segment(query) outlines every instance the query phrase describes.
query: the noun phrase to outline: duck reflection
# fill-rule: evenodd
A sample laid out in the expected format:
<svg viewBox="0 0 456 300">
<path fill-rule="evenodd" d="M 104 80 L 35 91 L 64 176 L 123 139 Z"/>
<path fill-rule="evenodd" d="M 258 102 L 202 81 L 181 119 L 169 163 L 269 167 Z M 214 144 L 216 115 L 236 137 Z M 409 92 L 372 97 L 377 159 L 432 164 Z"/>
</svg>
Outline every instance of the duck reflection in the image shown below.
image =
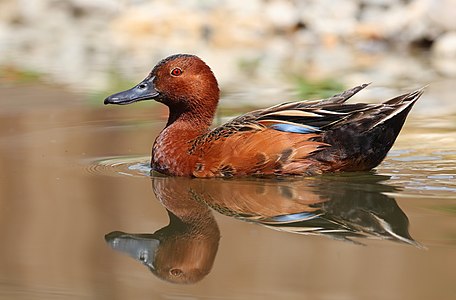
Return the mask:
<svg viewBox="0 0 456 300">
<path fill-rule="evenodd" d="M 327 176 L 292 179 L 262 179 L 248 178 L 240 180 L 218 179 L 194 179 L 178 177 L 152 177 L 153 190 L 157 198 L 167 210 L 170 220 L 168 225 L 152 234 L 132 234 L 115 231 L 106 235 L 106 240 L 113 249 L 123 252 L 142 262 L 158 277 L 176 283 L 192 283 L 200 280 L 209 273 L 215 258 L 220 237 L 220 232 L 211 210 L 245 221 L 262 225 L 272 229 L 298 234 L 324 236 L 361 245 L 360 238 L 371 238 L 395 241 L 421 247 L 408 233 L 409 220 L 394 199 L 384 193 L 395 192 L 397 188 L 380 183 L 388 177 L 368 173 L 363 175 Z"/>
<path fill-rule="evenodd" d="M 152 273 L 164 280 L 176 283 L 193 283 L 199 281 L 210 272 L 217 252 L 220 235 L 218 226 L 210 209 L 205 204 L 195 201 L 190 196 L 190 187 L 183 185 L 188 182 L 171 181 L 167 178 L 153 179 L 153 189 L 157 198 L 164 206 L 168 212 L 169 224 L 152 234 L 133 234 L 117 231 L 109 233 L 105 237 L 108 244 L 114 249 L 127 254 L 147 266 Z"/>
</svg>

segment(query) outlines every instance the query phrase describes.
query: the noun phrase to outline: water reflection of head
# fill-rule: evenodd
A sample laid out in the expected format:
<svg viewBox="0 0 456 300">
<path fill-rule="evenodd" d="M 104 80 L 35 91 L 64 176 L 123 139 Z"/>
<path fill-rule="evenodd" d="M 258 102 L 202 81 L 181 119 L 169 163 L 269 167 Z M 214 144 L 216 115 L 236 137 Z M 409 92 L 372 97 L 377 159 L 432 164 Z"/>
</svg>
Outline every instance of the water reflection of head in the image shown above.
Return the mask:
<svg viewBox="0 0 456 300">
<path fill-rule="evenodd" d="M 209 273 L 212 267 L 217 252 L 220 235 L 215 221 L 211 224 L 204 222 L 201 223 L 196 220 L 186 223 L 170 213 L 170 225 L 161 229 L 155 233 L 160 240 L 160 245 L 156 251 L 155 260 L 155 268 L 151 271 L 161 278 L 171 282 L 180 283 L 193 283 L 199 281 Z M 210 217 L 213 220 L 212 214 Z"/>
<path fill-rule="evenodd" d="M 106 235 L 106 240 L 112 248 L 125 253 L 146 265 L 150 271 L 160 278 L 173 283 L 194 283 L 205 277 L 211 270 L 217 252 L 220 235 L 218 227 L 211 212 L 208 207 L 190 199 L 188 187 L 184 185 L 181 190 L 177 186 L 168 189 L 165 183 L 160 179 L 153 182 L 154 191 L 158 199 L 167 208 L 169 219 L 169 224 L 152 234 L 130 234 L 116 231 Z"/>
</svg>

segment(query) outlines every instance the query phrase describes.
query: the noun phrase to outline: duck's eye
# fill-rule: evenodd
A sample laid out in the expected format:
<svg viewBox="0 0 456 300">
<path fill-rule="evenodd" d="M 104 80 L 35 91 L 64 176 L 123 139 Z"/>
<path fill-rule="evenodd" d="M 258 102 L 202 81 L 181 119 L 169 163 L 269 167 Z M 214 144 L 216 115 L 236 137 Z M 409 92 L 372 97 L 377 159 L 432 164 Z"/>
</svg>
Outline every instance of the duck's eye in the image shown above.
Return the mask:
<svg viewBox="0 0 456 300">
<path fill-rule="evenodd" d="M 174 76 L 179 76 L 181 75 L 183 71 L 179 68 L 175 68 L 171 71 L 171 75 Z"/>
<path fill-rule="evenodd" d="M 183 271 L 181 269 L 173 268 L 169 270 L 169 272 L 172 276 L 176 277 L 180 277 L 183 273 Z"/>
</svg>

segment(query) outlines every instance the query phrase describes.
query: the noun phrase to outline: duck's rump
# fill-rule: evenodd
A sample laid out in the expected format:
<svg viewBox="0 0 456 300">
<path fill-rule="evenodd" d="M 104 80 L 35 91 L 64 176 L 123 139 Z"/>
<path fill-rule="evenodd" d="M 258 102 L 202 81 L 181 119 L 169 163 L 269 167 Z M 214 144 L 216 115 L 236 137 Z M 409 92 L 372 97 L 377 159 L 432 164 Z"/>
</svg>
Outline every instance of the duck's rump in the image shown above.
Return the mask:
<svg viewBox="0 0 456 300">
<path fill-rule="evenodd" d="M 407 116 L 413 105 L 423 93 L 422 89 L 399 96 L 385 102 L 376 106 L 367 106 L 365 110 L 356 112 L 342 122 L 329 127 L 315 140 L 323 143 L 331 145 L 321 151 L 314 153 L 312 157 L 322 162 L 331 166 L 331 171 L 363 171 L 372 169 L 381 163 L 393 145 L 402 128 Z"/>
</svg>

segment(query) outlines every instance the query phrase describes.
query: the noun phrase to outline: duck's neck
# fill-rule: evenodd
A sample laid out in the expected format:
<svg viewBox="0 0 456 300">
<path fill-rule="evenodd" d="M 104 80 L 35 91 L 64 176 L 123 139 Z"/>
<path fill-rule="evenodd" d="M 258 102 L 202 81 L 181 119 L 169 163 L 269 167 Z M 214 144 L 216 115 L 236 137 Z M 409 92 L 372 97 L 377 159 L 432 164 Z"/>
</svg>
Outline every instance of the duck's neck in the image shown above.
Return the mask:
<svg viewBox="0 0 456 300">
<path fill-rule="evenodd" d="M 170 111 L 168 121 L 165 127 L 156 139 L 153 147 L 152 156 L 152 167 L 159 172 L 171 175 L 186 176 L 191 176 L 196 162 L 197 158 L 189 153 L 191 142 L 199 136 L 207 132 L 212 122 L 215 112 L 215 107 L 212 109 L 198 111 L 186 110 L 170 107 Z"/>
<path fill-rule="evenodd" d="M 179 107 L 169 107 L 169 115 L 167 123 L 165 129 L 173 125 L 177 127 L 181 130 L 184 129 L 181 127 L 187 127 L 192 130 L 196 129 L 202 131 L 206 131 L 210 126 L 213 120 L 215 113 L 216 107 L 205 109 L 187 109 Z"/>
</svg>

